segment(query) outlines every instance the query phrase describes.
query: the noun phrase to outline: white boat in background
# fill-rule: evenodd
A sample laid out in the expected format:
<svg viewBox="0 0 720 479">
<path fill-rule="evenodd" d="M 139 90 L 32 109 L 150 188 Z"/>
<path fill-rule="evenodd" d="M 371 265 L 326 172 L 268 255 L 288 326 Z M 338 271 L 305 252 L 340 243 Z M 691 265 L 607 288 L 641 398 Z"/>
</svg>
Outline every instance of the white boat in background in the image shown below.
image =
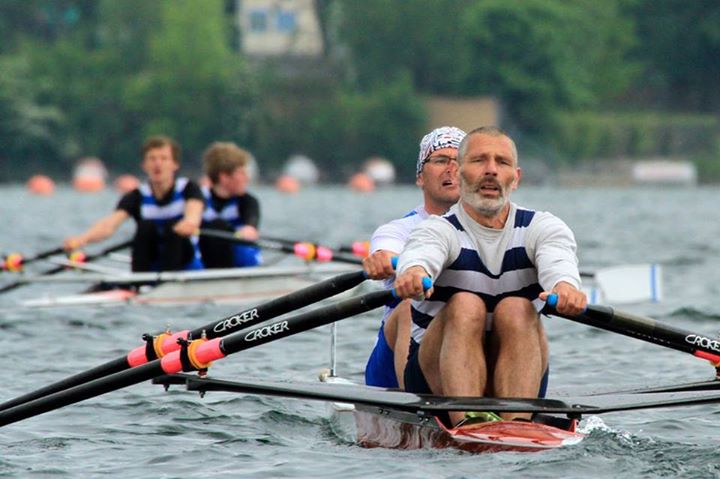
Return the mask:
<svg viewBox="0 0 720 479">
<path fill-rule="evenodd" d="M 106 268 L 94 268 L 94 272 L 74 272 L 58 276 L 28 278 L 28 282 L 52 283 L 89 282 L 93 285 L 84 292 L 66 295 L 47 295 L 23 300 L 20 304 L 25 307 L 77 306 L 90 305 L 106 305 L 132 303 L 139 304 L 168 305 L 206 303 L 228 303 L 237 304 L 256 303 L 275 298 L 305 287 L 324 279 L 344 273 L 359 270 L 358 266 L 336 263 L 301 263 L 296 264 L 210 270 L 172 272 L 125 273 Z"/>
</svg>

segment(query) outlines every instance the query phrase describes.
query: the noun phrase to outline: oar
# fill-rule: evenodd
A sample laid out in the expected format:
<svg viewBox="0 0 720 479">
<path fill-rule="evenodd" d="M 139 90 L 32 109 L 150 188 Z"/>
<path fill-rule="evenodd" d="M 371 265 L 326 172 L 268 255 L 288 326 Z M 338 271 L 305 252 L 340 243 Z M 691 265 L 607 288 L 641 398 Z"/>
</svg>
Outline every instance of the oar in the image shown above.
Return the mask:
<svg viewBox="0 0 720 479">
<path fill-rule="evenodd" d="M 350 253 L 361 258 L 363 258 L 369 255 L 370 245 L 370 241 L 355 241 L 348 245 L 342 245 L 336 248 L 336 251 L 342 253 Z M 293 245 L 299 243 L 310 243 L 318 247 L 319 245 L 314 242 L 298 241 L 275 237 L 270 237 L 263 234 L 263 238 L 268 240 L 290 245 Z"/>
<path fill-rule="evenodd" d="M 31 263 L 63 252 L 64 248 L 61 246 L 35 254 L 37 255 L 26 258 L 20 253 L 12 253 L 7 255 L 2 258 L 2 270 L 17 272 L 22 271 L 24 266 Z"/>
<path fill-rule="evenodd" d="M 309 305 L 355 287 L 366 279 L 364 271 L 359 271 L 339 275 L 254 307 L 240 312 L 193 330 L 185 330 L 173 334 L 165 333 L 155 336 L 148 334 L 142 336 L 146 344 L 133 349 L 126 355 L 115 359 L 96 367 L 0 404 L 0 411 L 63 390 L 121 371 L 147 363 L 180 348 L 177 340 L 191 340 L 198 339 L 204 335 L 208 339 L 224 336 Z"/>
<path fill-rule="evenodd" d="M 85 256 L 84 261 L 92 261 L 115 251 L 128 247 L 132 242 L 132 240 L 125 240 L 123 242 L 110 246 L 95 254 Z M 14 289 L 27 283 L 28 281 L 21 279 L 0 288 L 0 294 Z M 51 275 L 56 274 L 66 269 L 66 266 L 58 266 L 40 273 L 40 275 Z"/>
<path fill-rule="evenodd" d="M 598 328 L 603 329 L 690 354 L 703 359 L 708 360 L 716 364 L 720 364 L 720 340 L 707 336 L 667 325 L 651 318 L 635 315 L 617 310 L 608 306 L 588 305 L 584 313 L 576 316 L 572 316 L 558 313 L 555 309 L 557 299 L 557 295 L 550 295 L 547 300 L 546 313 Z"/>
<path fill-rule="evenodd" d="M 349 256 L 336 252 L 329 248 L 309 242 L 297 242 L 293 243 L 288 240 L 271 239 L 266 237 L 261 238 L 256 241 L 252 241 L 237 237 L 234 233 L 228 231 L 212 229 L 201 229 L 198 233 L 202 236 L 211 237 L 228 241 L 239 244 L 265 249 L 269 249 L 283 252 L 293 254 L 307 261 L 313 261 L 326 262 L 330 261 L 361 265 L 363 261 L 359 258 L 354 256 Z"/>
<path fill-rule="evenodd" d="M 231 354 L 318 327 L 374 309 L 394 300 L 395 296 L 394 291 L 385 290 L 369 293 L 280 320 L 223 338 L 184 342 L 181 350 L 172 352 L 160 359 L 83 384 L 4 410 L 0 412 L 0 427 L 9 424 L 135 384 L 163 375 L 206 369 L 213 361 L 221 359 Z M 430 287 L 429 277 L 424 284 L 426 288 Z"/>
</svg>

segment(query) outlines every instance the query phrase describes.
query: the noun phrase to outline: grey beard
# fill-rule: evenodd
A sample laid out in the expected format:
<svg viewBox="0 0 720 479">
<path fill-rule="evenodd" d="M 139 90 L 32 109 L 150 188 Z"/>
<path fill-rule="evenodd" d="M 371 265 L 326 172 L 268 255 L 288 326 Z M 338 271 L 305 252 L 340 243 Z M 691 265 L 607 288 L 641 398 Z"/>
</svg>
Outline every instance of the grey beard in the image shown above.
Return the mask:
<svg viewBox="0 0 720 479">
<path fill-rule="evenodd" d="M 462 199 L 468 204 L 480 215 L 486 217 L 493 217 L 500 213 L 507 203 L 507 198 L 504 190 L 501 189 L 500 196 L 496 199 L 482 198 L 478 193 L 470 191 L 464 186 L 462 189 Z"/>
</svg>

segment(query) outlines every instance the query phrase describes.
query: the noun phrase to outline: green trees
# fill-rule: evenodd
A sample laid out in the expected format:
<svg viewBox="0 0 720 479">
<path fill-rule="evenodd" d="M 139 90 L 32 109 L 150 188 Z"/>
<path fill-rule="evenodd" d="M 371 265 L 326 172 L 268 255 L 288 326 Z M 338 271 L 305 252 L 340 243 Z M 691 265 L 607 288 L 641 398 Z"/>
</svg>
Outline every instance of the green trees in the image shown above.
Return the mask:
<svg viewBox="0 0 720 479">
<path fill-rule="evenodd" d="M 147 135 L 161 133 L 176 136 L 184 148 L 188 173 L 199 172 L 199 155 L 211 140 L 236 141 L 255 153 L 264 172 L 277 171 L 289 154 L 304 153 L 318 161 L 330 179 L 347 174 L 369 155 L 383 155 L 394 161 L 403 173 L 426 126 L 422 95 L 495 96 L 503 106 L 502 125 L 573 162 L 604 155 L 661 154 L 692 146 L 697 154 L 716 144 L 717 124 L 713 116 L 720 110 L 720 3 L 712 0 L 603 0 L 317 0 L 327 46 L 327 57 L 306 62 L 304 76 L 285 77 L 269 65 L 250 64 L 232 45 L 230 2 L 223 0 L 122 0 L 4 0 L 0 6 L 0 179 L 18 171 L 16 160 L 31 173 L 41 164 L 64 174 L 79 156 L 98 155 L 116 172 L 137 169 L 139 145 Z"/>
<path fill-rule="evenodd" d="M 554 112 L 565 109 L 593 108 L 625 89 L 635 69 L 624 59 L 632 42 L 632 24 L 621 17 L 615 1 L 595 2 L 588 0 L 556 1 L 538 0 L 486 0 L 470 7 L 459 29 L 467 35 L 470 51 L 465 91 L 488 92 L 500 97 L 511 116 L 522 129 L 531 132 L 547 132 Z"/>
<path fill-rule="evenodd" d="M 0 108 L 25 116 L 25 123 L 7 122 L 0 124 L 0 137 L 8 137 L 10 148 L 3 151 L 5 165 L 13 159 L 30 157 L 30 163 L 44 161 L 53 172 L 66 172 L 78 156 L 98 155 L 117 171 L 135 171 L 139 162 L 139 146 L 147 135 L 162 133 L 176 137 L 183 146 L 190 171 L 199 172 L 199 155 L 209 142 L 220 139 L 244 142 L 245 117 L 252 111 L 254 85 L 239 56 L 232 50 L 222 1 L 198 2 L 187 0 L 154 2 L 102 0 L 91 13 L 98 18 L 93 22 L 78 20 L 78 27 L 48 44 L 35 38 L 19 40 L 17 50 L 2 57 L 9 66 L 0 85 Z M 17 85 L 24 85 L 19 96 Z"/>
</svg>

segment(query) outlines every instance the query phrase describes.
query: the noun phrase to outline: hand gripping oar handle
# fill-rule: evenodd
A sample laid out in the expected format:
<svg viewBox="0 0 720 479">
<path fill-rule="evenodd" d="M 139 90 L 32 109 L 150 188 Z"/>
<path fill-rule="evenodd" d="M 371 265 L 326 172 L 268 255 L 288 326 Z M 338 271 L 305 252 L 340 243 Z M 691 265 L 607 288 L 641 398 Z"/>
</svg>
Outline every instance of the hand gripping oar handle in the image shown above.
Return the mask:
<svg viewBox="0 0 720 479">
<path fill-rule="evenodd" d="M 0 411 L 13 407 L 26 402 L 131 368 L 136 367 L 180 349 L 179 340 L 191 340 L 201 338 L 204 332 L 206 339 L 221 337 L 252 326 L 309 305 L 355 287 L 367 279 L 363 270 L 339 275 L 227 317 L 193 330 L 185 330 L 173 334 L 165 333 L 158 336 L 145 335 L 146 344 L 133 349 L 125 356 L 112 360 L 101 365 L 0 404 Z"/>
<path fill-rule="evenodd" d="M 588 305 L 585 311 L 579 315 L 573 316 L 558 313 L 555 309 L 557 302 L 557 295 L 551 294 L 548 298 L 545 313 L 560 317 L 584 324 L 624 335 L 669 348 L 688 353 L 700 358 L 708 360 L 716 364 L 720 364 L 720 340 L 700 334 L 667 325 L 651 318 L 635 315 L 617 310 L 608 306 Z"/>
<path fill-rule="evenodd" d="M 95 254 L 87 255 L 84 259 L 85 262 L 89 262 L 104 256 L 110 253 L 126 248 L 132 244 L 132 240 L 125 240 L 123 242 L 110 246 Z M 0 287 L 0 293 L 6 292 L 14 289 L 27 283 L 25 280 L 20 280 L 10 284 Z M 56 274 L 65 270 L 66 266 L 58 266 L 40 273 L 41 276 L 52 275 Z"/>
<path fill-rule="evenodd" d="M 231 354 L 359 314 L 379 307 L 393 300 L 396 292 L 389 290 L 369 293 L 280 320 L 223 338 L 185 342 L 181 350 L 172 352 L 160 359 L 64 390 L 0 411 L 0 427 L 9 424 L 91 398 L 163 375 L 205 369 L 213 361 L 221 359 Z M 430 285 L 429 277 L 423 284 Z"/>
</svg>

